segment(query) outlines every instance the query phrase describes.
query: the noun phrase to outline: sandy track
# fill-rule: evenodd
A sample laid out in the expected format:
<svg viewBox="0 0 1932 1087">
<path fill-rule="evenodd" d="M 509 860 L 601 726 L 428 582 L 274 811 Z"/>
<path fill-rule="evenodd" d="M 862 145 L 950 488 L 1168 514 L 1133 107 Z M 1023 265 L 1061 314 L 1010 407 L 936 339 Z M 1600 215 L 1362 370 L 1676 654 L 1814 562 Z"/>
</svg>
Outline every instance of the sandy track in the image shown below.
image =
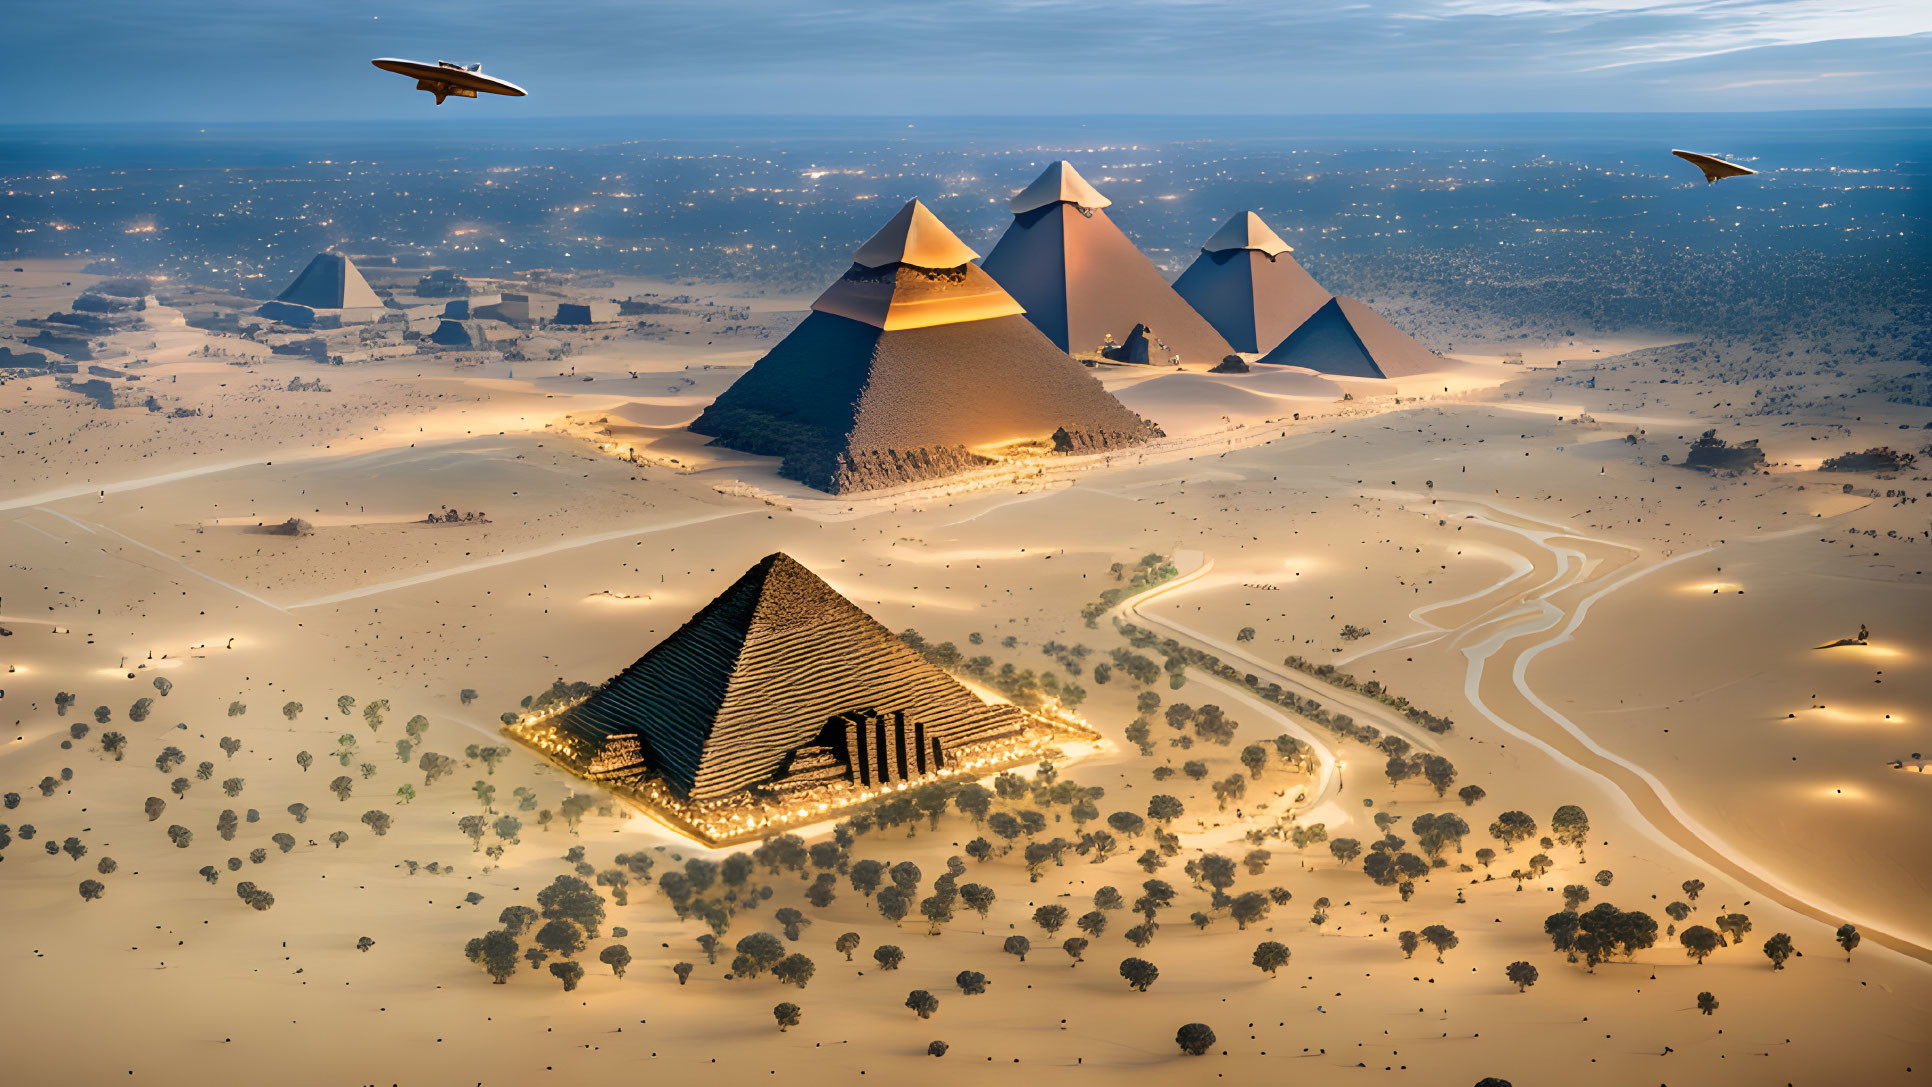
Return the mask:
<svg viewBox="0 0 1932 1087">
<path fill-rule="evenodd" d="M 1656 775 L 1633 760 L 1609 751 L 1535 692 L 1526 678 L 1527 667 L 1539 654 L 1570 639 L 1597 602 L 1655 572 L 1705 552 L 1702 548 L 1646 563 L 1627 545 L 1580 535 L 1568 526 L 1551 525 L 1468 498 L 1472 518 L 1526 542 L 1536 579 L 1517 596 L 1513 606 L 1494 604 L 1449 633 L 1467 661 L 1464 696 L 1488 722 L 1538 749 L 1570 771 L 1594 783 L 1628 820 L 1664 847 L 1726 874 L 1751 890 L 1832 927 L 1850 921 L 1877 943 L 1922 961 L 1932 962 L 1932 949 L 1919 936 L 1885 930 L 1813 892 L 1794 888 L 1782 874 L 1743 854 L 1691 815 Z M 1438 746 L 1374 700 L 1262 664 L 1232 645 L 1145 610 L 1152 601 L 1195 587 L 1214 564 L 1204 556 L 1198 565 L 1169 582 L 1122 603 L 1118 610 L 1134 620 L 1203 646 L 1267 679 L 1350 713 L 1427 751 Z M 1481 593 L 1448 603 L 1467 603 L 1523 580 L 1525 573 L 1514 570 Z"/>
<path fill-rule="evenodd" d="M 758 511 L 747 509 L 729 511 L 642 526 L 636 526 L 562 540 L 537 548 L 499 555 L 473 562 L 344 591 L 290 604 L 287 608 L 303 608 L 331 604 L 392 591 L 507 564 L 511 564 L 613 540 L 652 534 L 709 522 L 743 516 Z"/>
<path fill-rule="evenodd" d="M 1811 891 L 1795 888 L 1784 875 L 1743 853 L 1694 817 L 1653 772 L 1633 760 L 1610 751 L 1541 697 L 1525 678 L 1529 664 L 1542 652 L 1570 640 L 1595 603 L 1662 569 L 1705 552 L 1699 550 L 1646 564 L 1592 591 L 1581 593 L 1601 580 L 1581 577 L 1537 592 L 1534 603 L 1484 641 L 1461 648 L 1469 664 L 1464 695 L 1489 722 L 1541 750 L 1571 770 L 1595 780 L 1632 820 L 1661 844 L 1720 871 L 1759 894 L 1831 927 L 1850 921 L 1869 939 L 1922 961 L 1932 962 L 1932 949 L 1920 934 L 1900 934 L 1875 926 L 1868 919 Z M 1552 599 L 1564 593 L 1574 598 L 1566 608 Z"/>
</svg>

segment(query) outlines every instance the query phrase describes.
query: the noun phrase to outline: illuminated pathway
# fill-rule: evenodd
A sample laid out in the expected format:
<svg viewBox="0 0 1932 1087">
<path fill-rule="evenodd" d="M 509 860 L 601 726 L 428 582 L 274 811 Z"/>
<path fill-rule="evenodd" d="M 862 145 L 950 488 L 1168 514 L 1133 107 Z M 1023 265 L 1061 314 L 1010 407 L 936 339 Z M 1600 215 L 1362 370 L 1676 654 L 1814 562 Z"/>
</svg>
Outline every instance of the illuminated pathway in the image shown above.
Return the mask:
<svg viewBox="0 0 1932 1087">
<path fill-rule="evenodd" d="M 1527 558 L 1540 581 L 1524 587 L 1512 603 L 1501 603 L 1454 630 L 1423 631 L 1400 640 L 1448 638 L 1467 660 L 1463 695 L 1486 720 L 1596 784 L 1632 824 L 1688 860 L 1723 872 L 1746 888 L 1831 927 L 1850 921 L 1870 940 L 1931 964 L 1932 950 L 1923 934 L 1886 931 L 1813 891 L 1794 888 L 1777 873 L 1750 859 L 1696 819 L 1655 775 L 1633 761 L 1608 750 L 1539 695 L 1525 677 L 1530 663 L 1541 653 L 1569 640 L 1597 602 L 1657 571 L 1703 553 L 1707 548 L 1644 563 L 1629 546 L 1594 538 L 1460 496 L 1437 495 L 1485 525 L 1517 536 L 1534 550 Z M 1213 565 L 1205 558 L 1181 576 L 1121 604 L 1116 610 L 1132 621 L 1204 647 L 1268 682 L 1276 682 L 1411 741 L 1417 749 L 1438 750 L 1434 737 L 1418 737 L 1408 722 L 1375 700 L 1254 659 L 1239 648 L 1144 610 L 1151 601 L 1195 587 Z M 1472 601 L 1520 582 L 1531 572 L 1518 566 L 1482 592 L 1410 613 L 1415 620 L 1434 608 Z M 1755 537 L 1766 540 L 1791 533 L 1782 532 Z"/>
</svg>

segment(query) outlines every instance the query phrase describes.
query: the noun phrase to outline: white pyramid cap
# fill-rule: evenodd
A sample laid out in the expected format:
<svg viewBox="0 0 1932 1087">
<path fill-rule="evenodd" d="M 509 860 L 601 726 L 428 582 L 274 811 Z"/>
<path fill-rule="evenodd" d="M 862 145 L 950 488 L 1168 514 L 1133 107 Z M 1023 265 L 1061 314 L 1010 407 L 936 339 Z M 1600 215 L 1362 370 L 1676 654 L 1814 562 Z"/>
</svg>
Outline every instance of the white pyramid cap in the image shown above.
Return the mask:
<svg viewBox="0 0 1932 1087">
<path fill-rule="evenodd" d="M 855 262 L 868 268 L 881 268 L 896 264 L 932 269 L 957 268 L 980 256 L 962 241 L 916 198 L 907 202 L 893 218 L 853 253 Z"/>
<path fill-rule="evenodd" d="M 1056 203 L 1070 203 L 1085 209 L 1105 208 L 1111 204 L 1111 200 L 1101 194 L 1077 172 L 1069 162 L 1061 160 L 1048 166 L 1039 177 L 1011 200 L 1010 205 L 1013 214 L 1022 214 Z"/>
<path fill-rule="evenodd" d="M 1205 252 L 1212 253 L 1244 249 L 1259 251 L 1272 258 L 1294 250 L 1256 214 L 1246 210 L 1233 216 L 1209 238 L 1202 248 Z"/>
</svg>

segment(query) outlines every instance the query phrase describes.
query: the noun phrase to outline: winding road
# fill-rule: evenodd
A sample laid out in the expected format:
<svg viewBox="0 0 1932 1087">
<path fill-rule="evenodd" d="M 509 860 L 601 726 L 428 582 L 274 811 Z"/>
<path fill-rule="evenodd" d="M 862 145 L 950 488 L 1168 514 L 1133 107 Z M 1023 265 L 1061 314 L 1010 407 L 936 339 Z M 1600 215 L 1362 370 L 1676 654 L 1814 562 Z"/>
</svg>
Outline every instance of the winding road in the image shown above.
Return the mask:
<svg viewBox="0 0 1932 1087">
<path fill-rule="evenodd" d="M 1628 545 L 1589 536 L 1467 496 L 1436 494 L 1439 506 L 1519 540 L 1524 553 L 1499 580 L 1478 592 L 1416 609 L 1410 617 L 1428 627 L 1378 649 L 1445 641 L 1466 659 L 1463 695 L 1479 715 L 1500 730 L 1540 750 L 1564 768 L 1596 786 L 1625 819 L 1663 847 L 1690 862 L 1720 871 L 1747 889 L 1832 927 L 1850 921 L 1871 941 L 1931 964 L 1932 944 L 1923 934 L 1888 931 L 1813 889 L 1795 886 L 1786 876 L 1740 850 L 1697 819 L 1652 771 L 1604 746 L 1540 695 L 1527 678 L 1528 667 L 1539 655 L 1572 639 L 1596 603 L 1704 550 L 1651 559 Z M 1225 661 L 1400 736 L 1420 750 L 1439 750 L 1442 738 L 1424 734 L 1391 709 L 1367 697 L 1253 658 L 1244 649 L 1145 610 L 1149 604 L 1196 589 L 1214 565 L 1208 556 L 1183 552 L 1176 558 L 1187 567 L 1181 576 L 1121 603 L 1115 611 L 1140 625 L 1213 652 Z M 1455 627 L 1429 624 L 1427 614 L 1491 599 L 1495 601 Z M 1323 746 L 1325 766 L 1335 757 Z"/>
</svg>

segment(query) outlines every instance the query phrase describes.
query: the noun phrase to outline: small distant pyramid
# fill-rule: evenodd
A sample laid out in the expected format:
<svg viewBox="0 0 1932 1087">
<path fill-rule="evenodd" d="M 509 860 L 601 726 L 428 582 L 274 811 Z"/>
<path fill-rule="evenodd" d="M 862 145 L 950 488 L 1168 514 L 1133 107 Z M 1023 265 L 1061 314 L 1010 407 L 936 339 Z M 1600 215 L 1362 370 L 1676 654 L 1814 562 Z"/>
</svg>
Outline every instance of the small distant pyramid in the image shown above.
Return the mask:
<svg viewBox="0 0 1932 1087">
<path fill-rule="evenodd" d="M 597 752 L 588 760 L 593 776 L 624 785 L 658 777 L 684 800 L 701 803 L 724 800 L 757 787 L 775 793 L 837 785 L 874 786 L 912 780 L 955 765 L 973 746 L 1020 736 L 1026 718 L 1011 706 L 986 704 L 795 560 L 778 552 L 759 562 L 677 631 L 553 722 L 555 728 Z"/>
<path fill-rule="evenodd" d="M 1332 297 L 1293 259 L 1291 247 L 1254 212 L 1241 212 L 1230 218 L 1203 246 L 1202 252 L 1176 282 L 1173 289 L 1199 313 L 1239 352 L 1258 353 L 1273 349 Z"/>
<path fill-rule="evenodd" d="M 1054 163 L 1010 202 L 1015 218 L 984 263 L 986 271 L 1026 309 L 1029 320 L 1064 352 L 1093 352 L 1109 337 L 1121 341 L 1136 324 L 1145 325 L 1166 349 L 1159 361 L 1176 354 L 1185 362 L 1213 365 L 1232 350 L 1228 343 L 1205 319 L 1178 296 L 1157 269 L 1112 222 L 1104 209 L 1112 202 L 1092 187 L 1068 162 Z"/>
<path fill-rule="evenodd" d="M 1457 368 L 1460 364 L 1431 352 L 1357 299 L 1338 296 L 1330 299 L 1259 361 L 1263 363 L 1298 366 L 1334 376 L 1369 378 L 1401 378 Z"/>
<path fill-rule="evenodd" d="M 718 444 L 752 454 L 783 456 L 782 474 L 827 492 L 845 493 L 940 477 L 992 462 L 986 453 L 1014 443 L 1044 442 L 1060 429 L 1070 437 L 1063 449 L 1090 452 L 1136 444 L 1160 433 L 1113 398 L 1087 371 L 1039 334 L 1012 297 L 971 261 L 976 254 L 915 199 L 857 251 L 858 261 L 819 297 L 806 319 L 707 408 L 689 428 Z"/>
<path fill-rule="evenodd" d="M 318 309 L 354 309 L 370 307 L 382 308 L 383 303 L 350 259 L 340 254 L 324 252 L 317 254 L 291 284 L 277 297 L 276 301 Z"/>
</svg>

